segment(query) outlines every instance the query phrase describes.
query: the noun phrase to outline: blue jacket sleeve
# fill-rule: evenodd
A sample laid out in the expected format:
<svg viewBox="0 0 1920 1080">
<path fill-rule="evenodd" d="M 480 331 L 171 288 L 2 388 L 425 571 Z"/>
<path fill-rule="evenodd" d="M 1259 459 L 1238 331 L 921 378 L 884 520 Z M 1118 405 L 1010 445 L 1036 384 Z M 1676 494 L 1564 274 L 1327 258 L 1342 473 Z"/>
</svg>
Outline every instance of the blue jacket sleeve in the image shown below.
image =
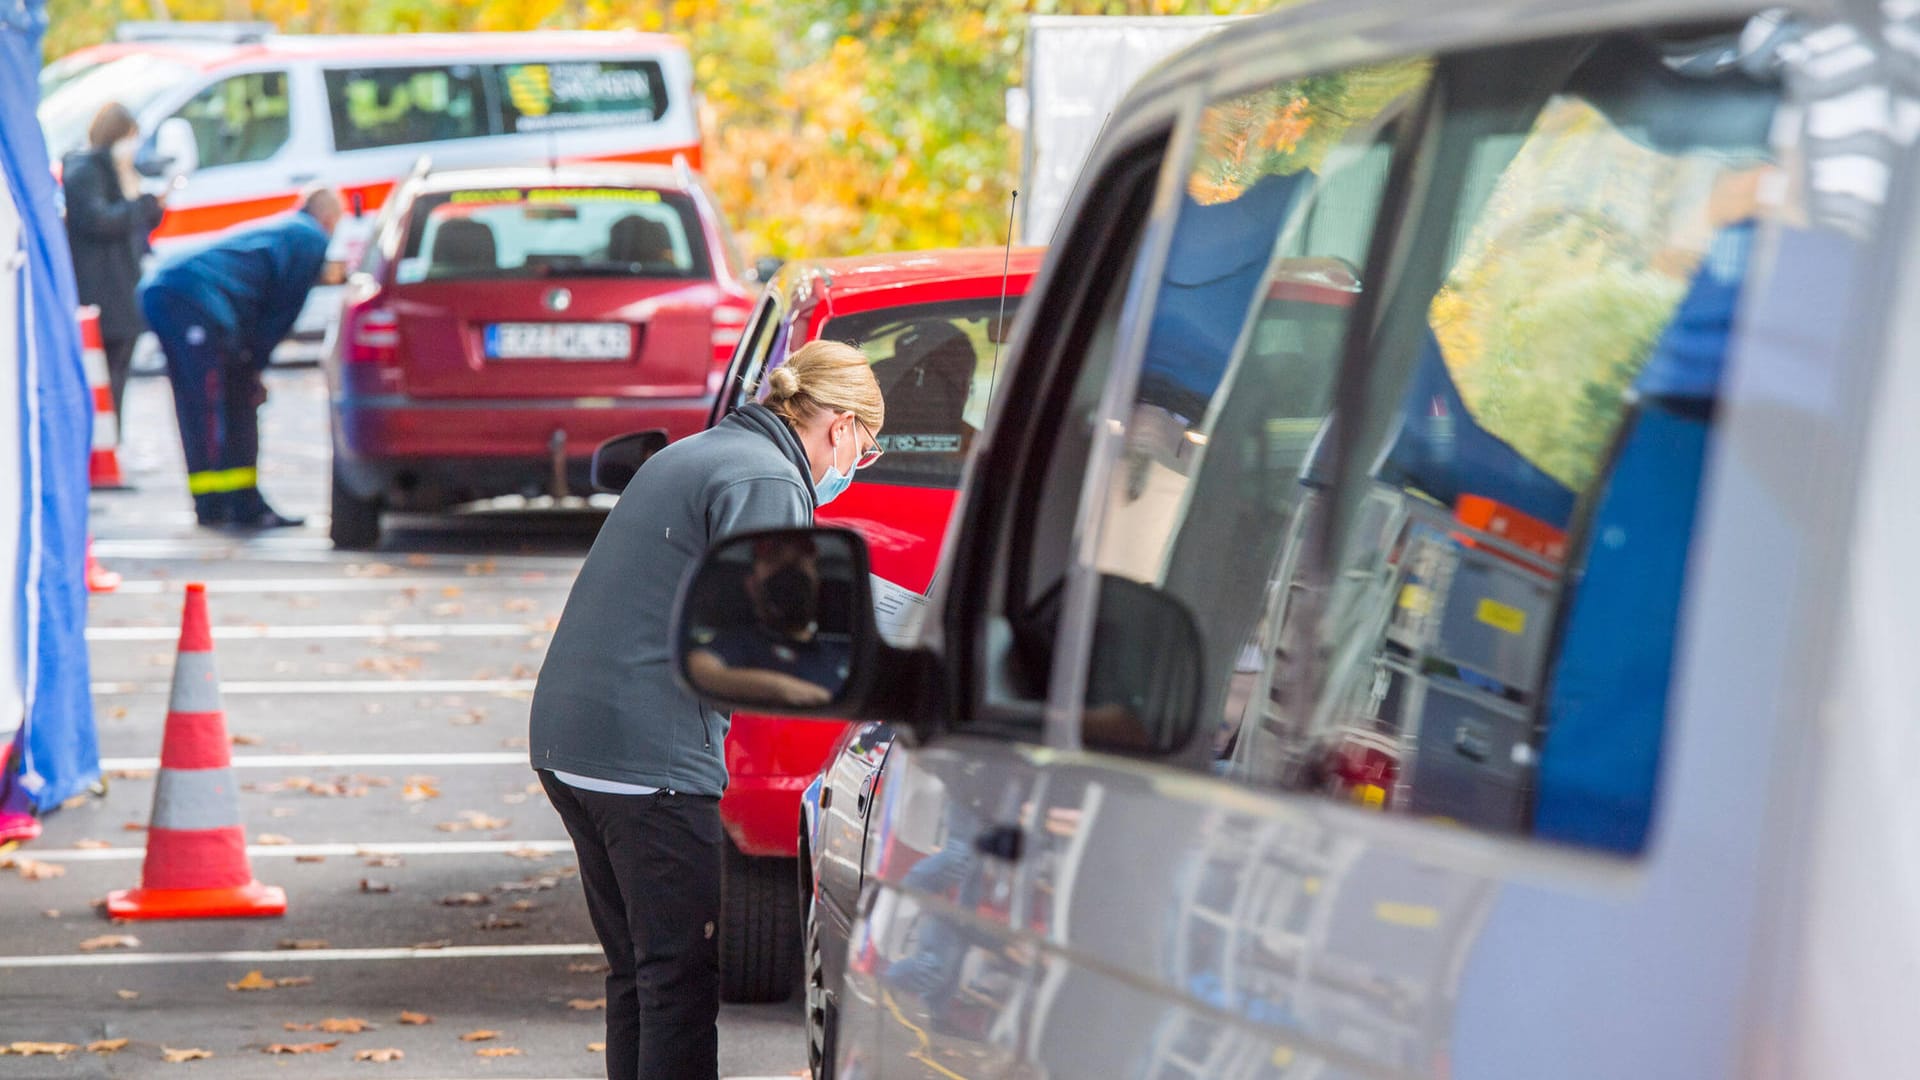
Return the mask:
<svg viewBox="0 0 1920 1080">
<path fill-rule="evenodd" d="M 297 224 L 287 229 L 271 252 L 275 271 L 248 345 L 253 366 L 260 370 L 266 366 L 274 348 L 293 328 L 311 288 L 317 281 L 323 268 L 328 245 L 327 234 L 311 222 L 296 219 Z"/>
</svg>

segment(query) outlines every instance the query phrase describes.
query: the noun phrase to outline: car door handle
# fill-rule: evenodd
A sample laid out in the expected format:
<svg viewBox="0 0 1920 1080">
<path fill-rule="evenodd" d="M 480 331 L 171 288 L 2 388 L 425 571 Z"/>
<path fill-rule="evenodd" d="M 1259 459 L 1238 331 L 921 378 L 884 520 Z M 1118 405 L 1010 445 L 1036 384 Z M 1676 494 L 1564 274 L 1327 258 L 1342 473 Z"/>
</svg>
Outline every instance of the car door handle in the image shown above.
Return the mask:
<svg viewBox="0 0 1920 1080">
<path fill-rule="evenodd" d="M 1012 862 L 1020 860 L 1023 844 L 1023 833 L 1018 825 L 1000 825 L 989 827 L 976 836 L 974 843 L 975 850 L 980 854 Z"/>
<path fill-rule="evenodd" d="M 877 774 L 870 774 L 862 781 L 856 801 L 856 813 L 865 814 L 869 805 L 877 779 Z"/>
<path fill-rule="evenodd" d="M 823 810 L 830 808 L 833 788 L 823 785 L 820 795 L 819 807 Z"/>
</svg>

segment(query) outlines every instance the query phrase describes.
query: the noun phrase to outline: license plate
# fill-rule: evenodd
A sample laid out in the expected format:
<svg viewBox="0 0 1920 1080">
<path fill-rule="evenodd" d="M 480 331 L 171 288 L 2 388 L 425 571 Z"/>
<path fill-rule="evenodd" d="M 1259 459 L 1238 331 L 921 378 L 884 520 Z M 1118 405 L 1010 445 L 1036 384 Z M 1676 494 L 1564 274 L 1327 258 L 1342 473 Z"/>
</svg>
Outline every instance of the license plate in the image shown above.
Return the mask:
<svg viewBox="0 0 1920 1080">
<path fill-rule="evenodd" d="M 492 359 L 624 360 L 631 354 L 632 334 L 631 327 L 623 323 L 502 323 L 486 325 L 484 339 L 486 357 Z"/>
</svg>

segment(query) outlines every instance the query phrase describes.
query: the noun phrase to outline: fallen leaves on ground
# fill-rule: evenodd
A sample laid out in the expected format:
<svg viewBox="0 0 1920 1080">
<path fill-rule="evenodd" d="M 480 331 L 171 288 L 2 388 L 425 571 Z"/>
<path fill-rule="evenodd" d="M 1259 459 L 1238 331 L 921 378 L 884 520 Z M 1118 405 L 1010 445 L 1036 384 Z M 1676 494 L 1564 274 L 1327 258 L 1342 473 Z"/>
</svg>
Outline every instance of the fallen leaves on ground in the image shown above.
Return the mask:
<svg viewBox="0 0 1920 1080">
<path fill-rule="evenodd" d="M 228 989 L 237 992 L 252 992 L 269 990 L 279 988 L 309 985 L 313 982 L 312 976 L 295 976 L 275 978 L 266 977 L 257 969 L 249 972 L 238 981 L 227 983 Z"/>
<path fill-rule="evenodd" d="M 412 948 L 418 950 L 437 950 L 450 947 L 453 943 L 452 939 L 436 939 L 415 943 Z"/>
<path fill-rule="evenodd" d="M 102 1039 L 91 1042 L 85 1047 L 90 1053 L 107 1054 L 115 1053 L 125 1048 L 130 1042 L 129 1038 L 123 1037 L 115 1039 Z"/>
<path fill-rule="evenodd" d="M 484 894 L 476 892 L 465 892 L 444 896 L 437 902 L 443 906 L 455 907 L 468 906 L 483 906 L 491 903 L 491 899 Z"/>
<path fill-rule="evenodd" d="M 525 924 L 523 920 L 494 914 L 475 924 L 475 928 L 486 931 L 516 929 L 524 928 Z"/>
<path fill-rule="evenodd" d="M 497 567 L 497 561 L 491 557 L 478 562 L 465 564 L 465 572 L 467 576 L 482 576 L 495 574 Z"/>
<path fill-rule="evenodd" d="M 259 736 L 246 733 L 233 733 L 230 737 L 231 744 L 235 746 L 258 746 L 263 744 L 264 740 Z"/>
<path fill-rule="evenodd" d="M 561 877 L 557 874 L 543 874 L 528 877 L 517 882 L 505 882 L 494 886 L 495 891 L 506 893 L 543 891 L 557 888 Z"/>
<path fill-rule="evenodd" d="M 148 824 L 141 822 L 125 822 L 122 827 L 123 831 L 136 832 L 144 832 L 148 830 Z"/>
<path fill-rule="evenodd" d="M 404 1052 L 397 1048 L 382 1048 L 378 1049 L 365 1049 L 356 1051 L 353 1060 L 357 1062 L 363 1061 L 379 1063 L 387 1063 L 400 1061 L 404 1059 Z"/>
<path fill-rule="evenodd" d="M 210 1051 L 194 1048 L 177 1049 L 163 1046 L 162 1051 L 163 1060 L 168 1063 L 182 1063 L 197 1060 L 211 1059 L 213 1055 Z"/>
<path fill-rule="evenodd" d="M 433 560 L 431 556 L 420 553 L 414 553 L 407 556 L 405 560 L 406 564 L 413 567 L 429 567 L 433 565 Z"/>
<path fill-rule="evenodd" d="M 323 1032 L 331 1034 L 357 1034 L 367 1030 L 373 1030 L 376 1026 L 363 1019 L 355 1017 L 329 1018 L 322 1020 L 319 1024 L 319 1029 Z"/>
<path fill-rule="evenodd" d="M 567 1007 L 572 1010 L 581 1011 L 604 1010 L 607 1004 L 605 996 L 596 999 L 575 998 L 567 1001 Z"/>
<path fill-rule="evenodd" d="M 332 1041 L 300 1043 L 295 1044 L 281 1043 L 270 1044 L 262 1051 L 268 1054 L 285 1055 L 300 1055 L 329 1052 L 341 1045 L 337 1039 Z"/>
<path fill-rule="evenodd" d="M 141 996 L 139 991 L 124 989 L 119 989 L 114 992 L 120 999 L 128 1001 L 136 1000 Z"/>
<path fill-rule="evenodd" d="M 522 1051 L 514 1047 L 488 1047 L 475 1050 L 476 1056 L 487 1058 L 496 1058 L 522 1055 Z"/>
<path fill-rule="evenodd" d="M 151 768 L 123 768 L 110 770 L 105 774 L 109 780 L 141 780 L 152 779 L 156 774 L 156 770 Z"/>
<path fill-rule="evenodd" d="M 534 611 L 537 605 L 534 600 L 526 598 L 510 598 L 503 603 L 503 609 L 508 612 L 521 613 Z"/>
<path fill-rule="evenodd" d="M 62 801 L 59 805 L 59 809 L 76 809 L 87 804 L 89 800 L 89 795 L 83 792 L 70 797 Z"/>
<path fill-rule="evenodd" d="M 117 934 L 108 934 L 90 938 L 79 943 L 78 947 L 81 952 L 92 952 L 103 949 L 126 948 L 139 948 L 140 940 L 133 935 Z"/>
<path fill-rule="evenodd" d="M 475 831 L 493 831 L 506 828 L 511 822 L 507 819 L 494 817 L 480 810 L 464 810 L 459 813 L 459 820 L 439 823 L 434 827 L 439 831 L 446 832 Z"/>
<path fill-rule="evenodd" d="M 375 562 L 366 564 L 349 564 L 344 570 L 346 577 L 388 577 L 395 573 L 396 569 L 392 564 Z"/>
<path fill-rule="evenodd" d="M 526 847 L 509 850 L 505 854 L 510 857 L 526 860 L 542 860 L 548 858 L 553 853 L 537 848 Z"/>
<path fill-rule="evenodd" d="M 326 859 L 325 855 L 311 854 L 304 854 L 295 856 L 294 862 L 304 864 L 311 864 L 324 863 Z"/>
<path fill-rule="evenodd" d="M 105 841 L 89 838 L 85 838 L 74 841 L 73 847 L 82 850 L 100 850 L 109 849 L 113 846 Z"/>
<path fill-rule="evenodd" d="M 329 948 L 329 942 L 325 939 L 307 939 L 289 938 L 278 941 L 278 948 L 282 950 L 313 950 Z"/>
<path fill-rule="evenodd" d="M 417 802 L 440 797 L 437 777 L 427 776 L 410 776 L 405 779 L 401 794 L 402 800 L 406 802 Z"/>
<path fill-rule="evenodd" d="M 532 901 L 523 899 L 514 901 L 509 905 L 509 909 L 518 913 L 525 913 L 539 910 L 540 905 Z"/>
<path fill-rule="evenodd" d="M 475 1042 L 492 1040 L 498 1038 L 502 1032 L 490 1029 L 479 1029 L 462 1034 L 459 1038 L 464 1042 Z"/>
<path fill-rule="evenodd" d="M 379 868 L 397 868 L 405 865 L 404 861 L 400 856 L 388 854 L 366 853 L 363 864 L 368 867 Z"/>
<path fill-rule="evenodd" d="M 394 892 L 394 885 L 390 883 L 364 878 L 359 882 L 359 888 L 362 893 L 377 894 L 385 894 Z"/>
<path fill-rule="evenodd" d="M 23 879 L 29 881 L 42 881 L 63 876 L 67 872 L 64 866 L 20 856 L 9 855 L 0 858 L 0 869 L 13 869 Z"/>
<path fill-rule="evenodd" d="M 589 1042 L 586 1048 L 589 1052 L 598 1053 L 603 1053 L 607 1045 L 603 1042 Z"/>
<path fill-rule="evenodd" d="M 56 919 L 60 917 L 62 913 L 60 909 L 51 908 L 42 910 L 43 918 Z"/>
<path fill-rule="evenodd" d="M 567 964 L 567 972 L 578 974 L 606 974 L 610 969 L 609 965 L 603 960 L 600 961 L 580 961 Z"/>
<path fill-rule="evenodd" d="M 429 1024 L 433 1022 L 433 1017 L 428 1014 L 410 1011 L 402 1011 L 399 1016 L 398 1022 L 403 1025 L 411 1025 L 416 1026 Z"/>
<path fill-rule="evenodd" d="M 4 1051 L 17 1056 L 28 1056 L 49 1055 L 62 1057 L 81 1048 L 76 1044 L 61 1042 L 15 1041 L 5 1046 Z"/>
<path fill-rule="evenodd" d="M 295 843 L 291 838 L 280 834 L 268 833 L 261 833 L 256 838 L 256 843 L 265 846 L 286 846 Z"/>
</svg>

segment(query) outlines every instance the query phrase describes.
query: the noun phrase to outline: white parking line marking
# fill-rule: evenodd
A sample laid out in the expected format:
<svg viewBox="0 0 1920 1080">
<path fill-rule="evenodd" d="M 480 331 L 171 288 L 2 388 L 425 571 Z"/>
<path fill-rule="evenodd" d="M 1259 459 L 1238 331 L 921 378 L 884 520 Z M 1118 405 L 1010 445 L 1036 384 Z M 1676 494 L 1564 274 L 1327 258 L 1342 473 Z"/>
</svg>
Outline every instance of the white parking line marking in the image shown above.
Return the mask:
<svg viewBox="0 0 1920 1080">
<path fill-rule="evenodd" d="M 289 950 L 246 950 L 164 953 L 62 954 L 39 956 L 0 956 L 0 969 L 89 967 L 213 963 L 250 964 L 272 964 L 413 959 L 459 959 L 604 955 L 598 944 L 546 944 L 503 946 L 449 946 L 435 949 L 410 947 L 384 948 Z"/>
<path fill-rule="evenodd" d="M 433 680 L 327 680 L 223 681 L 219 688 L 224 695 L 388 694 L 419 693 L 431 694 L 532 692 L 535 685 L 534 679 L 503 679 Z M 171 690 L 171 683 L 94 682 L 91 693 L 98 696 L 166 694 Z"/>
<path fill-rule="evenodd" d="M 235 755 L 232 759 L 233 768 L 313 768 L 320 769 L 370 767 L 425 767 L 516 764 L 529 764 L 527 752 L 497 752 L 402 753 Z M 153 769 L 158 768 L 158 757 L 116 757 L 101 759 L 100 766 L 103 771 Z"/>
<path fill-rule="evenodd" d="M 212 579 L 205 582 L 210 594 L 401 592 L 408 589 L 427 591 L 452 585 L 469 591 L 485 587 L 529 589 L 570 587 L 573 577 L 570 565 L 565 573 L 545 574 L 531 581 L 519 576 L 497 575 L 466 576 L 454 574 L 435 578 L 410 577 L 298 578 L 289 579 L 273 578 Z M 166 595 L 182 593 L 185 580 L 165 579 L 135 579 L 123 581 L 113 595 Z"/>
<path fill-rule="evenodd" d="M 380 640 L 402 638 L 485 637 L 510 637 L 545 632 L 545 625 L 516 623 L 469 624 L 357 624 L 272 626 L 262 625 L 217 626 L 212 629 L 215 640 L 252 640 L 353 639 Z M 179 636 L 178 626 L 122 626 L 118 627 L 90 627 L 87 631 L 88 641 L 111 642 L 175 641 Z"/>
<path fill-rule="evenodd" d="M 248 856 L 256 858 L 327 856 L 422 855 L 467 855 L 500 854 L 519 851 L 536 851 L 549 854 L 570 853 L 574 850 L 570 840 L 527 841 L 443 841 L 372 843 L 336 843 L 265 845 L 248 845 Z M 144 857 L 144 847 L 35 850 L 31 856 L 39 861 L 72 863 L 134 861 Z"/>
</svg>

